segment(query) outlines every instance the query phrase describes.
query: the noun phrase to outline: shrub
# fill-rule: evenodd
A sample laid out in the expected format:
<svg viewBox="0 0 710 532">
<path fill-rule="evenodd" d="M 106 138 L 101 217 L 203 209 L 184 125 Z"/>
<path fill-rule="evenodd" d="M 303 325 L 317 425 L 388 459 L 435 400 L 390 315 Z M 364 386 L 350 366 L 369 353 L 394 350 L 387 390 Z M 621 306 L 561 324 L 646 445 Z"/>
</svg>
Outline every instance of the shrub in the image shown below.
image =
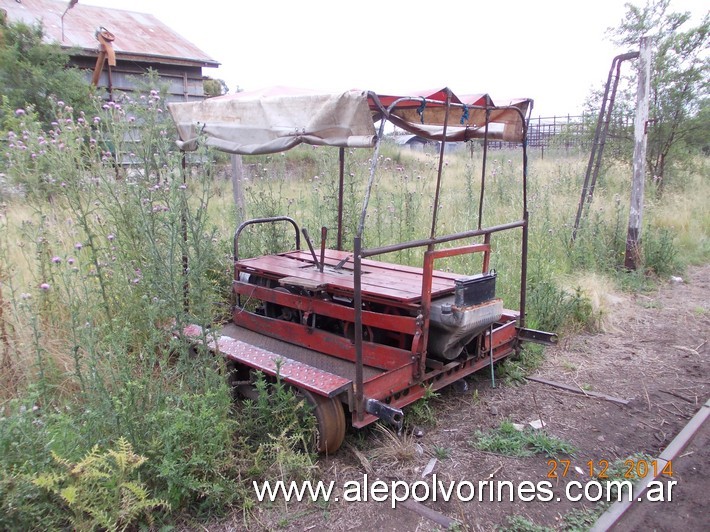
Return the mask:
<svg viewBox="0 0 710 532">
<path fill-rule="evenodd" d="M 116 444 L 116 449 L 102 452 L 97 445 L 81 460 L 74 464 L 52 453 L 55 462 L 60 466 L 58 470 L 41 474 L 34 480 L 34 484 L 47 490 L 59 498 L 72 513 L 71 523 L 75 530 L 94 530 L 98 528 L 109 531 L 124 530 L 138 521 L 144 519 L 151 525 L 153 521 L 152 511 L 161 507 L 170 509 L 168 502 L 151 498 L 146 488 L 137 476 L 137 471 L 147 458 L 133 453 L 133 448 L 127 440 L 120 438 Z"/>
<path fill-rule="evenodd" d="M 63 510 L 46 490 L 42 489 L 33 482 L 34 476 L 20 472 L 17 468 L 3 469 L 0 473 L 0 530 L 30 530 L 34 531 L 57 530 L 67 528 L 69 524 L 67 517 Z"/>
<path fill-rule="evenodd" d="M 662 278 L 678 273 L 681 268 L 680 262 L 671 231 L 665 228 L 648 228 L 648 229 L 642 240 L 643 258 L 643 264 L 647 272 L 651 273 Z"/>
<path fill-rule="evenodd" d="M 236 424 L 232 416 L 230 396 L 225 386 L 215 386 L 214 390 L 199 394 L 184 394 L 167 398 L 164 405 L 148 415 L 147 426 L 152 428 L 146 452 L 150 459 L 146 467 L 157 493 L 175 507 L 195 510 L 201 514 L 226 508 L 241 495 L 237 481 L 238 473 L 235 469 L 233 436 Z"/>
<path fill-rule="evenodd" d="M 315 440 L 316 420 L 311 407 L 306 400 L 278 378 L 274 380 L 268 380 L 262 373 L 258 373 L 255 383 L 257 395 L 256 400 L 244 400 L 238 412 L 237 421 L 240 448 L 251 451 L 243 457 L 250 477 L 259 478 L 309 478 L 315 470 L 314 462 L 315 458 L 311 451 Z"/>
<path fill-rule="evenodd" d="M 585 326 L 594 321 L 593 310 L 590 302 L 578 287 L 572 294 L 561 288 L 551 279 L 545 279 L 531 285 L 528 295 L 528 313 L 531 327 L 548 331 L 556 331 L 565 326 Z"/>
</svg>

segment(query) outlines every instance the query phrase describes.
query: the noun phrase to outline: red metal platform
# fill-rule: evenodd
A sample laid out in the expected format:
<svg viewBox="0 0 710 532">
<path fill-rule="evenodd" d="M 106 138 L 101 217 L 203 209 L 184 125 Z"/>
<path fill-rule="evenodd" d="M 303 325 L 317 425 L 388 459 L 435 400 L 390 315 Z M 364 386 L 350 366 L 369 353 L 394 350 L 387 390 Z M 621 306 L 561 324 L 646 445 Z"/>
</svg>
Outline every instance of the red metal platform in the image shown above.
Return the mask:
<svg viewBox="0 0 710 532">
<path fill-rule="evenodd" d="M 325 250 L 325 269 L 321 273 L 316 267 L 311 256 L 307 252 L 297 251 L 276 255 L 263 256 L 249 259 L 239 260 L 237 266 L 240 271 L 250 272 L 269 277 L 288 278 L 290 284 L 296 284 L 311 289 L 317 288 L 336 294 L 351 295 L 354 291 L 352 262 L 345 262 L 341 268 L 336 270 L 335 266 L 344 259 L 353 257 L 351 253 L 334 250 Z M 405 304 L 413 304 L 421 301 L 423 268 L 404 266 L 370 260 L 362 259 L 362 292 L 365 299 Z M 439 271 L 434 271 L 432 282 L 432 298 L 454 292 L 454 280 L 462 275 Z"/>
<path fill-rule="evenodd" d="M 221 336 L 215 341 L 209 342 L 208 347 L 229 358 L 273 376 L 278 375 L 286 381 L 298 387 L 329 397 L 333 397 L 349 389 L 352 381 L 321 369 L 314 367 L 235 339 L 228 336 Z"/>
</svg>

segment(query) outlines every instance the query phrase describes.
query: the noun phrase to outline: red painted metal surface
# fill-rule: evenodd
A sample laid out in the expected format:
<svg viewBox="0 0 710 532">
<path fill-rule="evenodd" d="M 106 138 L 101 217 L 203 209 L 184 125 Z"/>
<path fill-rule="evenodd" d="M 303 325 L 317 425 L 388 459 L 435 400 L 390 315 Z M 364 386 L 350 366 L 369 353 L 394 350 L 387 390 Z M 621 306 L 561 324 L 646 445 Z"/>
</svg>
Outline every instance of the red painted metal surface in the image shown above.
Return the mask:
<svg viewBox="0 0 710 532">
<path fill-rule="evenodd" d="M 307 256 L 300 251 L 296 254 L 272 255 L 237 261 L 236 266 L 239 271 L 258 274 L 268 278 L 276 279 L 284 277 L 293 277 L 320 284 L 328 291 L 340 295 L 352 296 L 354 283 L 352 270 L 344 267 L 340 270 L 328 269 L 321 273 L 310 261 L 301 259 Z M 387 267 L 376 261 L 369 261 L 363 265 L 362 288 L 363 297 L 371 301 L 405 304 L 417 303 L 421 298 L 421 269 L 411 268 L 407 271 L 392 269 L 391 265 Z M 432 279 L 432 294 L 438 296 L 453 292 L 454 286 L 453 277 L 438 276 Z M 332 263 L 332 250 L 326 250 L 327 264 Z"/>
<path fill-rule="evenodd" d="M 382 369 L 382 373 L 365 380 L 359 394 L 356 385 L 351 389 L 363 397 L 380 400 L 397 407 L 411 404 L 423 395 L 423 385 L 438 389 L 464 377 L 490 364 L 490 334 L 486 332 L 479 349 L 468 356 L 448 363 L 439 362 L 428 368 L 426 349 L 432 299 L 453 293 L 454 283 L 462 274 L 434 270 L 435 259 L 475 253 L 483 253 L 483 272 L 487 271 L 491 252 L 490 235 L 484 235 L 484 243 L 426 251 L 422 268 L 362 259 L 362 290 L 364 307 L 386 300 L 387 305 L 360 312 L 363 326 L 389 331 L 408 339 L 409 351 L 369 341 L 362 341 L 362 360 L 365 365 Z M 300 312 L 296 321 L 285 321 L 236 309 L 233 318 L 236 325 L 339 358 L 357 362 L 357 353 L 351 339 L 309 326 L 311 316 L 316 315 L 351 323 L 355 321 L 355 309 L 339 301 L 328 300 L 326 294 L 351 296 L 353 288 L 352 254 L 335 250 L 324 250 L 324 272 L 315 267 L 312 255 L 303 250 L 236 261 L 236 272 L 247 272 L 259 278 L 270 280 L 265 288 L 263 281 L 234 281 L 234 291 L 244 300 L 257 300 L 294 309 Z M 492 335 L 494 362 L 514 352 L 517 341 L 515 325 L 518 314 L 514 311 L 505 311 L 501 323 L 494 327 Z M 351 405 L 354 426 L 363 426 L 376 418 L 358 411 L 358 403 Z M 420 314 L 413 318 L 413 309 Z"/>
<path fill-rule="evenodd" d="M 355 361 L 355 355 L 352 342 L 347 338 L 325 331 L 310 328 L 302 324 L 257 315 L 238 309 L 233 312 L 234 323 L 253 331 L 263 333 L 275 338 L 350 361 Z M 363 363 L 368 366 L 388 370 L 396 369 L 411 363 L 412 354 L 408 351 L 384 345 L 368 342 L 364 343 Z"/>
<path fill-rule="evenodd" d="M 234 281 L 233 286 L 235 293 L 249 298 L 253 298 L 296 309 L 301 312 L 321 315 L 352 323 L 354 322 L 354 310 L 350 307 L 316 298 L 291 294 L 238 281 Z M 363 310 L 363 325 L 414 335 L 417 329 L 415 317 L 377 313 Z"/>
<path fill-rule="evenodd" d="M 365 383 L 365 390 L 366 396 L 376 398 L 396 408 L 402 408 L 413 403 L 424 396 L 427 387 L 435 391 L 453 383 L 486 367 L 490 364 L 490 359 L 486 356 L 479 358 L 472 356 L 464 360 L 451 362 L 439 369 L 431 371 L 423 375 L 422 379 L 415 382 L 410 380 L 408 386 L 396 388 L 397 384 L 404 382 L 391 372 L 385 373 Z M 494 349 L 494 362 L 499 361 L 514 352 L 515 337 L 510 338 L 509 329 L 515 332 L 514 321 L 494 330 L 492 342 L 500 347 Z M 373 415 L 365 414 L 361 420 L 353 419 L 353 427 L 361 428 L 377 420 Z M 393 394 L 392 390 L 396 390 Z"/>
<path fill-rule="evenodd" d="M 254 346 L 227 336 L 222 336 L 215 341 L 211 341 L 207 346 L 228 358 L 273 376 L 279 375 L 286 382 L 324 396 L 333 397 L 349 389 L 351 384 L 350 380 L 302 363 Z"/>
<path fill-rule="evenodd" d="M 373 267 L 381 271 L 385 270 L 397 273 L 397 272 L 412 273 L 422 275 L 422 268 L 420 267 L 403 265 L 373 260 L 363 259 L 362 262 L 363 266 Z M 343 269 L 352 270 L 352 252 L 333 250 L 326 250 L 326 265 L 334 266 L 347 257 L 349 260 L 343 264 Z M 454 280 L 460 278 L 461 274 L 436 270 L 433 274 L 434 279 L 449 280 Z M 306 261 L 310 261 L 310 255 L 303 251 L 294 251 L 283 254 L 301 260 Z"/>
</svg>

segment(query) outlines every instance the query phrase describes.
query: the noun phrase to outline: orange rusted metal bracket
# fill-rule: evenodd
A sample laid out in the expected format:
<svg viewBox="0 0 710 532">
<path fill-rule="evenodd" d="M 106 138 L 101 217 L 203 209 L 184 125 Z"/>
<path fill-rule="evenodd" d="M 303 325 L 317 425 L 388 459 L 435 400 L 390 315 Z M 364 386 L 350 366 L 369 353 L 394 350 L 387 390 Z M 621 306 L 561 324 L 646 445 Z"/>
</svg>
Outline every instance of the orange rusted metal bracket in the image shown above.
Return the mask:
<svg viewBox="0 0 710 532">
<path fill-rule="evenodd" d="M 96 37 L 100 44 L 100 49 L 93 75 L 91 83 L 95 86 L 97 86 L 105 62 L 108 60 L 109 70 L 109 91 L 111 87 L 110 72 L 110 67 L 116 66 L 116 59 L 114 50 L 112 44 L 115 38 L 113 34 L 101 26 L 96 33 Z"/>
</svg>

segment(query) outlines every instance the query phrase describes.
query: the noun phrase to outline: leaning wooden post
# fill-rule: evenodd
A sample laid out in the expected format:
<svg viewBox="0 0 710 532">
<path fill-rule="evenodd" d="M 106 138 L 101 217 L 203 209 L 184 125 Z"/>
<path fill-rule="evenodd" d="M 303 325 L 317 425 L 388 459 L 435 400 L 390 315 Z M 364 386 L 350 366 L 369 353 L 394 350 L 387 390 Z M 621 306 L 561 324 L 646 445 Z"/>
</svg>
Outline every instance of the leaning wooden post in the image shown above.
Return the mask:
<svg viewBox="0 0 710 532">
<path fill-rule="evenodd" d="M 625 268 L 636 271 L 640 261 L 640 247 L 643 209 L 646 163 L 647 130 L 649 107 L 651 49 L 650 44 L 650 37 L 641 37 L 640 44 L 637 97 L 637 102 L 634 129 L 633 178 L 631 192 L 629 221 L 626 241 Z"/>
</svg>

